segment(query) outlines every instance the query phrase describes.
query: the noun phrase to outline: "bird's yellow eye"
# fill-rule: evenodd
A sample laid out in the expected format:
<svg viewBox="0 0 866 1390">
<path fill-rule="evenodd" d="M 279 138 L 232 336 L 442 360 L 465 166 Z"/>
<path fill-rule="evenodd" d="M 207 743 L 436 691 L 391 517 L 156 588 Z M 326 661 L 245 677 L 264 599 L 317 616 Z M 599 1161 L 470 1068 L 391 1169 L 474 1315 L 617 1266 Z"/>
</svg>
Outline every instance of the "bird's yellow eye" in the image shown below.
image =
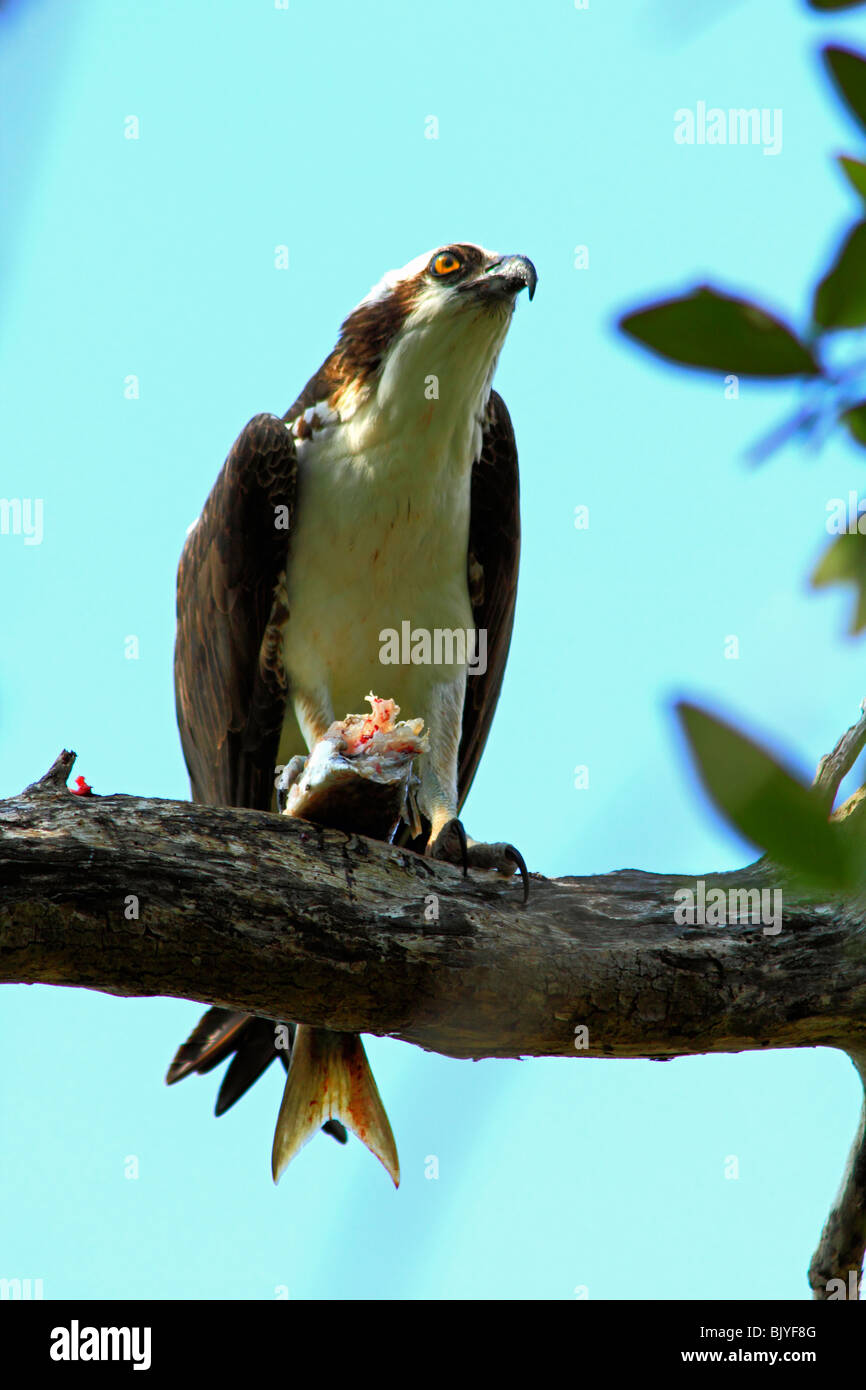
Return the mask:
<svg viewBox="0 0 866 1390">
<path fill-rule="evenodd" d="M 433 273 L 438 276 L 445 276 L 451 274 L 460 268 L 461 262 L 456 256 L 449 252 L 442 252 L 437 255 L 434 260 L 431 268 Z"/>
</svg>

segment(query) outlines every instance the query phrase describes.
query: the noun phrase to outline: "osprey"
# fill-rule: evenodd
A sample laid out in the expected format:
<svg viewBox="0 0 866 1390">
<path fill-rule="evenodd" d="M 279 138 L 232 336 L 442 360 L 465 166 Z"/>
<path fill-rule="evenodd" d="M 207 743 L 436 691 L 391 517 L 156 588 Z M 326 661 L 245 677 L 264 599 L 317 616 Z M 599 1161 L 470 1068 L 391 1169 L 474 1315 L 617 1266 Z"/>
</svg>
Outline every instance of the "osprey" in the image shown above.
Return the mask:
<svg viewBox="0 0 866 1390">
<path fill-rule="evenodd" d="M 469 841 L 458 819 L 487 737 L 501 684 L 512 631 L 519 555 L 519 496 L 516 448 L 508 411 L 490 385 L 520 289 L 534 293 L 537 276 L 530 259 L 460 243 L 441 247 L 384 276 L 344 320 L 337 345 L 283 418 L 259 414 L 241 432 L 184 546 L 178 571 L 175 675 L 178 724 L 194 800 L 210 804 L 275 810 L 275 767 L 313 749 L 337 717 L 358 709 L 370 689 L 395 700 L 408 716 L 423 718 L 430 744 L 418 759 L 421 836 L 402 830 L 402 841 L 435 856 L 510 874 L 526 866 L 513 846 Z M 217 1115 L 234 1103 L 278 1054 L 289 1072 L 272 1151 L 274 1180 L 320 1125 L 345 1143 L 344 1119 L 399 1183 L 398 1157 L 389 1125 L 359 1037 L 211 1008 L 176 1055 L 166 1080 L 207 1071 L 234 1053 L 217 1099 Z M 486 654 L 475 672 L 465 643 L 422 643 L 425 659 L 382 665 L 385 633 L 469 634 L 468 650 Z"/>
</svg>

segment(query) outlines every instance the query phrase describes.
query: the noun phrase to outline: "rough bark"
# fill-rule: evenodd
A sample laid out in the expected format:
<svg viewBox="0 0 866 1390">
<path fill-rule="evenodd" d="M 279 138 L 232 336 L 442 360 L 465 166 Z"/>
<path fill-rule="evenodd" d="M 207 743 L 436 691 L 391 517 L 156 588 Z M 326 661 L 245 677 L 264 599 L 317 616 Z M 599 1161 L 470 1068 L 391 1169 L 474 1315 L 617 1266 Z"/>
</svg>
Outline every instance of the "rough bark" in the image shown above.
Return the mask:
<svg viewBox="0 0 866 1390">
<path fill-rule="evenodd" d="M 808 899 L 763 861 L 733 873 L 702 875 L 706 888 L 782 890 L 784 911 L 778 934 L 751 920 L 689 926 L 675 921 L 675 890 L 696 885 L 695 877 L 624 870 L 608 875 L 547 880 L 534 875 L 527 907 L 515 882 L 475 871 L 465 880 L 459 870 L 371 840 L 264 813 L 126 796 L 75 796 L 64 786 L 75 755 L 63 753 L 47 777 L 0 805 L 0 980 L 86 987 L 120 995 L 169 995 L 346 1031 L 386 1034 L 453 1057 L 577 1056 L 666 1058 L 698 1053 L 822 1045 L 840 1048 L 861 1061 L 866 1054 L 866 907 L 858 902 Z M 809 1273 L 816 1297 L 827 1297 L 827 1281 L 860 1271 L 866 1238 L 866 1151 L 862 1124 L 849 1170 Z"/>
</svg>

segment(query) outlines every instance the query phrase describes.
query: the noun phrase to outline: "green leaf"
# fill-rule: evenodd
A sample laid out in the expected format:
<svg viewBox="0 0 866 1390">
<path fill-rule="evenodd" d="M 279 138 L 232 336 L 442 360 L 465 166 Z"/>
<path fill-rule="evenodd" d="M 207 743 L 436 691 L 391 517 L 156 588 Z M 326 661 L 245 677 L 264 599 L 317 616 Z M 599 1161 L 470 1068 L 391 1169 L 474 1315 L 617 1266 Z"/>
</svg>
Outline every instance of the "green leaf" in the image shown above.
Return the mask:
<svg viewBox="0 0 866 1390">
<path fill-rule="evenodd" d="M 858 533 L 844 533 L 837 536 L 822 557 L 811 578 L 812 587 L 818 588 L 839 583 L 852 583 L 857 591 L 857 604 L 849 631 L 853 636 L 866 629 L 866 535 Z"/>
<path fill-rule="evenodd" d="M 727 295 L 709 286 L 701 286 L 684 296 L 654 303 L 623 316 L 618 324 L 622 331 L 661 357 L 683 365 L 719 372 L 758 377 L 783 377 L 818 373 L 819 369 L 810 351 L 786 325 L 752 302 Z"/>
<path fill-rule="evenodd" d="M 847 156 L 838 156 L 838 161 L 850 184 L 861 197 L 866 199 L 866 164 Z"/>
<path fill-rule="evenodd" d="M 840 418 L 846 425 L 853 440 L 866 449 L 866 400 L 847 409 Z"/>
<path fill-rule="evenodd" d="M 807 0 L 809 7 L 820 12 L 840 11 L 855 8 L 866 3 L 866 0 Z"/>
<path fill-rule="evenodd" d="M 831 268 L 816 288 L 813 306 L 813 314 L 815 322 L 828 329 L 856 328 L 866 324 L 866 221 L 861 221 L 848 233 Z"/>
<path fill-rule="evenodd" d="M 846 839 L 828 819 L 826 809 L 816 792 L 780 765 L 771 754 L 737 729 L 696 706 L 682 701 L 677 708 L 702 780 L 710 798 L 740 832 L 766 852 L 772 860 L 822 889 L 848 890 L 854 887 L 858 879 Z"/>
<path fill-rule="evenodd" d="M 851 113 L 862 127 L 866 130 L 866 59 L 860 54 L 852 50 L 836 46 L 826 46 L 823 51 L 823 58 L 835 87 Z"/>
</svg>

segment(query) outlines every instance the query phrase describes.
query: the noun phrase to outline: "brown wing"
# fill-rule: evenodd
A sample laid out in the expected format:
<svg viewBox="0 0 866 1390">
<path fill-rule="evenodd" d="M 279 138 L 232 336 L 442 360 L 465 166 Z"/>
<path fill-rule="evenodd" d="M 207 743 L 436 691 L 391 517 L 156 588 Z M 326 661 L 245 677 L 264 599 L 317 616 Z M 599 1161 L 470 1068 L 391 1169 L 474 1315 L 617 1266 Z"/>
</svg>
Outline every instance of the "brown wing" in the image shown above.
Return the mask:
<svg viewBox="0 0 866 1390">
<path fill-rule="evenodd" d="M 520 545 L 518 457 L 513 429 L 505 403 L 496 392 L 491 392 L 480 457 L 473 467 L 471 483 L 471 507 L 468 564 L 469 589 L 476 628 L 487 632 L 487 666 L 485 674 L 468 677 L 458 761 L 458 784 L 459 806 L 464 805 L 487 739 L 499 695 L 510 644 L 516 600 Z"/>
<path fill-rule="evenodd" d="M 175 682 L 178 725 L 195 801 L 268 810 L 272 804 L 274 771 L 287 696 L 287 684 L 280 653 L 279 624 L 285 615 L 278 593 L 285 568 L 296 490 L 296 457 L 292 435 L 275 415 L 261 414 L 250 421 L 238 437 L 185 544 L 178 571 Z"/>
<path fill-rule="evenodd" d="M 238 437 L 184 547 L 178 571 L 175 682 L 178 725 L 195 801 L 269 810 L 273 797 L 274 771 L 287 696 L 287 684 L 281 661 L 279 623 L 284 614 L 279 594 L 287 556 L 296 493 L 296 456 L 292 435 L 276 415 L 262 414 L 250 421 Z M 176 1054 L 166 1078 L 170 1085 L 194 1071 L 204 1073 L 234 1054 L 217 1099 L 217 1115 L 234 1103 L 277 1056 L 274 1022 L 212 1007 Z"/>
</svg>

